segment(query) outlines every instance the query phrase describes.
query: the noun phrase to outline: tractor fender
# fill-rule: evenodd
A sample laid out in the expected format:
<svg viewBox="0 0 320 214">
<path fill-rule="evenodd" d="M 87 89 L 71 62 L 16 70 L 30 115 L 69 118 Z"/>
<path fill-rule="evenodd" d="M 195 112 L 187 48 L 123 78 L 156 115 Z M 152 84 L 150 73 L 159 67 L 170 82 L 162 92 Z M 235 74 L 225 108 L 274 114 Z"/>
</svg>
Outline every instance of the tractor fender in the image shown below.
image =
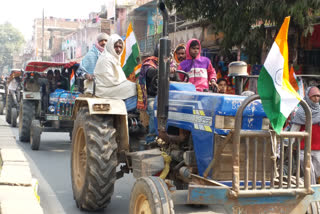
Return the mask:
<svg viewBox="0 0 320 214">
<path fill-rule="evenodd" d="M 41 100 L 41 96 L 40 92 L 28 92 L 24 91 L 23 94 L 23 99 L 26 100 Z"/>
<path fill-rule="evenodd" d="M 114 115 L 114 124 L 119 137 L 117 141 L 118 145 L 119 151 L 129 151 L 129 135 L 128 122 L 127 111 L 126 106 L 123 100 L 115 99 L 110 99 L 91 97 L 77 97 L 75 101 L 75 105 L 74 106 L 72 115 L 72 119 L 75 120 L 80 107 L 87 106 L 89 110 L 90 115 Z M 104 104 L 108 105 L 108 110 L 105 111 L 101 110 L 97 111 L 94 105 L 101 105 L 105 105 Z"/>
</svg>

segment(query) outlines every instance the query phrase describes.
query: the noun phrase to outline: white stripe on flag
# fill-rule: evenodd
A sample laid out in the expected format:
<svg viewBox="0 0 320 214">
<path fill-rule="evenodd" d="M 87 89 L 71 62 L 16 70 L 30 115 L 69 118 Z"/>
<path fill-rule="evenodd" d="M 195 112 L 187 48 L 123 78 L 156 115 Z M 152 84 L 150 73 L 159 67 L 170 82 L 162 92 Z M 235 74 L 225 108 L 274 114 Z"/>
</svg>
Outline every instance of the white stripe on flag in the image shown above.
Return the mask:
<svg viewBox="0 0 320 214">
<path fill-rule="evenodd" d="M 283 76 L 284 59 L 276 42 L 274 42 L 266 60 L 264 64 L 264 66 L 267 71 L 272 78 L 274 83 L 276 88 L 279 93 L 278 88 L 279 86 L 281 89 Z"/>
<path fill-rule="evenodd" d="M 128 59 L 132 52 L 132 46 L 137 43 L 136 39 L 133 32 L 131 32 L 129 36 L 126 39 L 126 54 L 124 64 L 125 66 L 127 59 Z"/>
<path fill-rule="evenodd" d="M 140 68 L 135 71 L 135 75 L 139 74 L 141 69 Z"/>
<path fill-rule="evenodd" d="M 272 78 L 273 80 L 274 86 L 279 94 L 281 99 L 280 104 L 280 112 L 286 117 L 288 117 L 291 112 L 296 106 L 298 102 L 297 98 L 282 87 L 284 60 L 284 59 L 276 42 L 274 42 L 266 60 L 264 64 L 264 66 L 267 71 Z"/>
</svg>

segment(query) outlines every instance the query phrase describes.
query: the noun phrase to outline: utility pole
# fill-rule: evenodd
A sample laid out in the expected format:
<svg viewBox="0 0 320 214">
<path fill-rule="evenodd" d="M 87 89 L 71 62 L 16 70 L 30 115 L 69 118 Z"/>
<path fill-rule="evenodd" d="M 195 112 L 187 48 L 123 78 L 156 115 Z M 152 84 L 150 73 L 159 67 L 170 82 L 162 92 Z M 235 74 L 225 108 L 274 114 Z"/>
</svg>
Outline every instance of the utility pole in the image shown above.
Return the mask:
<svg viewBox="0 0 320 214">
<path fill-rule="evenodd" d="M 43 7 L 42 20 L 42 50 L 41 59 L 43 62 L 44 58 L 44 9 Z"/>
<path fill-rule="evenodd" d="M 174 20 L 175 18 L 174 23 L 175 21 L 174 26 L 174 31 L 173 42 L 173 46 L 175 49 L 176 45 L 175 40 L 176 42 L 175 36 L 177 24 L 177 18 L 176 13 L 175 11 Z"/>
</svg>

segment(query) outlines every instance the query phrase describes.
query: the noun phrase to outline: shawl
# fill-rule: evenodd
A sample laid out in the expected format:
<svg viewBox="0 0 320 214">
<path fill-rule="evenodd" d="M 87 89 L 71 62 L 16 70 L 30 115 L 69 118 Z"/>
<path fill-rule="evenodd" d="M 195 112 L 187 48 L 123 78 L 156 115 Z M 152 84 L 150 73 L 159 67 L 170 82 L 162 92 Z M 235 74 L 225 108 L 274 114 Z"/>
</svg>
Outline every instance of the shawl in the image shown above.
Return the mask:
<svg viewBox="0 0 320 214">
<path fill-rule="evenodd" d="M 100 52 L 103 52 L 104 51 L 104 47 L 100 46 L 99 43 L 96 43 L 95 46 Z"/>
<path fill-rule="evenodd" d="M 106 45 L 106 49 L 100 56 L 97 62 L 96 68 L 95 68 L 94 72 L 96 84 L 96 96 L 106 98 L 126 99 L 133 96 L 136 96 L 137 91 L 136 88 L 136 84 L 131 82 L 127 80 L 125 74 L 122 69 L 120 61 L 121 53 L 117 54 L 114 48 L 115 43 L 120 40 L 124 44 L 120 36 L 116 34 L 110 36 Z"/>
<path fill-rule="evenodd" d="M 137 102 L 137 109 L 142 110 L 146 110 L 147 108 L 147 98 L 146 79 L 146 74 L 149 68 L 152 67 L 157 69 L 158 65 L 158 58 L 153 56 L 146 58 L 143 62 L 141 68 L 138 79 L 137 84 L 138 101 Z"/>
<path fill-rule="evenodd" d="M 93 74 L 97 61 L 101 53 L 97 47 L 95 46 L 97 45 L 93 45 L 92 47 L 82 60 L 79 67 L 78 72 L 77 70 L 78 76 L 83 73 Z"/>
<path fill-rule="evenodd" d="M 320 123 L 320 107 L 319 103 L 315 103 L 312 101 L 310 99 L 308 95 L 312 87 L 308 87 L 310 88 L 307 88 L 304 99 L 307 103 L 311 110 L 312 116 L 312 124 L 315 124 Z M 292 121 L 295 124 L 304 125 L 306 120 L 305 112 L 304 111 L 302 106 L 300 105 Z"/>
</svg>

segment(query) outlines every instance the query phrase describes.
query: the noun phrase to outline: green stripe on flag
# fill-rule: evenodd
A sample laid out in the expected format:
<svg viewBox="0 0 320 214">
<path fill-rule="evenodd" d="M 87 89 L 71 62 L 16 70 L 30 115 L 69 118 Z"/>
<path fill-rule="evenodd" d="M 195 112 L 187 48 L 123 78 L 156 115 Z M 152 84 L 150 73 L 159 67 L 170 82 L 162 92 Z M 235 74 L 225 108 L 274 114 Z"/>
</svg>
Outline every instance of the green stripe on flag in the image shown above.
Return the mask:
<svg viewBox="0 0 320 214">
<path fill-rule="evenodd" d="M 131 55 L 130 55 L 125 63 L 125 65 L 123 66 L 123 70 L 125 73 L 127 78 L 134 70 L 135 66 L 137 66 L 137 64 L 138 64 L 136 60 L 139 55 L 139 51 L 137 43 L 135 43 L 132 47 L 132 51 Z"/>
<path fill-rule="evenodd" d="M 280 111 L 280 106 L 281 100 L 280 96 L 275 88 L 273 80 L 267 71 L 264 66 L 263 67 L 260 72 L 260 74 L 258 80 L 258 93 L 260 96 L 264 110 L 267 116 L 268 117 L 273 128 L 277 133 L 280 133 L 286 120 L 286 118 Z"/>
</svg>

